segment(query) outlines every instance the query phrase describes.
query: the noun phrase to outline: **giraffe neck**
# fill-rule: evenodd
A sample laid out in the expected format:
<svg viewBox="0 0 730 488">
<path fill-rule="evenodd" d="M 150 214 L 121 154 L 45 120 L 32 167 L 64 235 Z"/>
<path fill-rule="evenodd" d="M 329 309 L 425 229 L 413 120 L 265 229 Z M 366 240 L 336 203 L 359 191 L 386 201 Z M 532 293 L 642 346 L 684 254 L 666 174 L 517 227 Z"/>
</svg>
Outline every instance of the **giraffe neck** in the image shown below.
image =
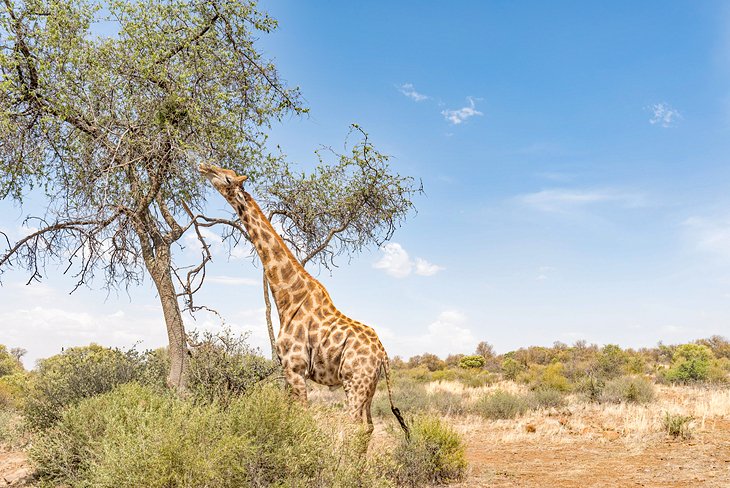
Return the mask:
<svg viewBox="0 0 730 488">
<path fill-rule="evenodd" d="M 301 303 L 304 292 L 315 280 L 303 267 L 295 257 L 275 230 L 252 196 L 242 189 L 237 189 L 235 193 L 227 198 L 236 211 L 240 219 L 244 225 L 263 265 L 265 274 L 276 303 L 282 326 L 287 322 L 287 317 L 295 313 Z"/>
</svg>

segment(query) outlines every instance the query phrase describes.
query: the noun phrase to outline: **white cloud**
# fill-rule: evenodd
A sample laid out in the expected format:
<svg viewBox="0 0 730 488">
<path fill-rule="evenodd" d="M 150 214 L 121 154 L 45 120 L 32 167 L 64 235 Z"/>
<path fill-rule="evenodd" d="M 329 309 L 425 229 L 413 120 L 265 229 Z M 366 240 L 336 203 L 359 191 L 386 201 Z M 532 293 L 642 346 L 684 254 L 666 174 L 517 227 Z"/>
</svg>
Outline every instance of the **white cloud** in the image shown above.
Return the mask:
<svg viewBox="0 0 730 488">
<path fill-rule="evenodd" d="M 628 208 L 642 207 L 646 205 L 646 200 L 644 196 L 639 194 L 607 189 L 598 190 L 586 189 L 550 189 L 518 196 L 517 201 L 524 205 L 545 212 L 564 212 L 587 205 L 603 203 L 615 203 Z"/>
<path fill-rule="evenodd" d="M 257 280 L 251 278 L 241 277 L 235 277 L 219 275 L 220 276 L 211 276 L 206 278 L 206 282 L 232 286 L 256 286 L 261 284 L 261 282 Z"/>
<path fill-rule="evenodd" d="M 426 95 L 420 93 L 416 91 L 413 84 L 409 83 L 402 84 L 398 88 L 401 93 L 407 97 L 415 101 L 416 102 L 420 102 L 429 99 L 430 97 Z"/>
<path fill-rule="evenodd" d="M 480 116 L 484 114 L 475 108 L 475 100 L 471 97 L 466 97 L 469 102 L 469 106 L 454 110 L 445 110 L 440 113 L 453 125 L 458 125 L 471 117 L 479 115 Z"/>
<path fill-rule="evenodd" d="M 653 113 L 649 121 L 651 125 L 660 125 L 665 128 L 673 127 L 682 117 L 680 113 L 670 105 L 662 101 L 647 108 Z"/>
<path fill-rule="evenodd" d="M 407 357 L 428 352 L 435 354 L 443 358 L 449 354 L 474 350 L 477 342 L 471 330 L 467 325 L 467 316 L 459 310 L 449 309 L 441 312 L 435 320 L 428 325 L 424 333 L 414 336 L 405 336 L 401 334 L 394 334 L 389 329 L 380 327 L 378 331 L 382 339 L 386 341 L 388 347 L 402 352 Z"/>
<path fill-rule="evenodd" d="M 403 278 L 410 275 L 413 272 L 418 275 L 423 276 L 431 276 L 444 269 L 443 267 L 431 263 L 424 259 L 416 257 L 413 261 L 407 252 L 399 243 L 388 243 L 380 248 L 384 255 L 373 266 L 378 269 L 383 269 L 388 274 L 397 278 Z"/>
</svg>

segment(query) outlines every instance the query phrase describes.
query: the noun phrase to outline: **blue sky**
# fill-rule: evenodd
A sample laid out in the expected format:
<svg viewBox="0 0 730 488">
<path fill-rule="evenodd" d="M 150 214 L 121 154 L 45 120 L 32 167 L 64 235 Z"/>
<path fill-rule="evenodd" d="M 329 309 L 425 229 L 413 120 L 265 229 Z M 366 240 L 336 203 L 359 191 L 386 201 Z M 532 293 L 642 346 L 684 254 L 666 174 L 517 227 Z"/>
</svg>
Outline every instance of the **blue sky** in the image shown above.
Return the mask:
<svg viewBox="0 0 730 488">
<path fill-rule="evenodd" d="M 285 121 L 273 129 L 270 139 L 304 167 L 312 165 L 318 144 L 342 147 L 350 122 L 362 125 L 381 150 L 392 155 L 395 170 L 422 179 L 427 194 L 415 200 L 419 212 L 398 230 L 388 248 L 369 250 L 329 273 L 318 274 L 342 312 L 375 327 L 391 354 L 471 352 L 478 341 L 487 340 L 501 353 L 522 346 L 582 340 L 636 347 L 690 340 L 714 334 L 730 335 L 730 71 L 730 9 L 721 2 L 612 2 L 602 5 L 583 2 L 385 2 L 350 3 L 278 1 L 260 5 L 280 21 L 279 31 L 260 39 L 260 47 L 275 60 L 284 79 L 301 88 L 312 115 Z M 24 274 L 14 272 L 6 275 L 0 298 L 0 342 L 29 349 L 29 361 L 58 351 L 60 347 L 97 341 L 105 344 L 153 347 L 166 343 L 161 315 L 150 283 L 119 297 L 94 289 L 67 295 L 73 283 L 54 274 L 41 286 L 24 287 Z M 259 269 L 241 252 L 229 261 L 221 249 L 203 299 L 220 310 L 235 330 L 249 330 L 253 344 L 266 348 Z M 0 201 L 0 226 L 19 232 L 20 217 L 29 211 Z M 209 213 L 228 212 L 223 199 L 211 193 Z M 190 326 L 215 329 L 221 326 L 215 318 L 201 316 Z"/>
</svg>

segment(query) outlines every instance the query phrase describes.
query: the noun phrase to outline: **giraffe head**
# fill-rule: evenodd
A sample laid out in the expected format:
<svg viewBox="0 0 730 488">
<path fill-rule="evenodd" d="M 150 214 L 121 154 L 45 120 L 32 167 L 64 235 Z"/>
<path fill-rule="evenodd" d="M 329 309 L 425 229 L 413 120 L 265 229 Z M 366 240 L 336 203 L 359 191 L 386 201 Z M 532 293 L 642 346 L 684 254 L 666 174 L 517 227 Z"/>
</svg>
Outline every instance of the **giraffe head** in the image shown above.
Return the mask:
<svg viewBox="0 0 730 488">
<path fill-rule="evenodd" d="M 234 171 L 206 163 L 199 164 L 199 170 L 204 177 L 206 177 L 219 192 L 224 195 L 228 194 L 241 187 L 247 176 L 243 175 L 239 176 Z"/>
</svg>

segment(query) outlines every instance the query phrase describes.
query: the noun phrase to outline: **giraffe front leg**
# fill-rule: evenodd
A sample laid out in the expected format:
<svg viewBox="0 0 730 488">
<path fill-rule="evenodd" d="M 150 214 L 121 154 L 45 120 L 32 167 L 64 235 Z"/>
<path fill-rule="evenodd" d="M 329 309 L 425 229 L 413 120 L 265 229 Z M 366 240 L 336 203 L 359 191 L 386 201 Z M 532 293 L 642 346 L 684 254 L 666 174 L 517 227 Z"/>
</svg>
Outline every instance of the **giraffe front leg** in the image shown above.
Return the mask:
<svg viewBox="0 0 730 488">
<path fill-rule="evenodd" d="M 297 401 L 306 406 L 307 404 L 307 394 L 306 383 L 303 371 L 298 371 L 300 368 L 284 368 L 284 378 L 291 388 L 292 394 Z"/>
</svg>

